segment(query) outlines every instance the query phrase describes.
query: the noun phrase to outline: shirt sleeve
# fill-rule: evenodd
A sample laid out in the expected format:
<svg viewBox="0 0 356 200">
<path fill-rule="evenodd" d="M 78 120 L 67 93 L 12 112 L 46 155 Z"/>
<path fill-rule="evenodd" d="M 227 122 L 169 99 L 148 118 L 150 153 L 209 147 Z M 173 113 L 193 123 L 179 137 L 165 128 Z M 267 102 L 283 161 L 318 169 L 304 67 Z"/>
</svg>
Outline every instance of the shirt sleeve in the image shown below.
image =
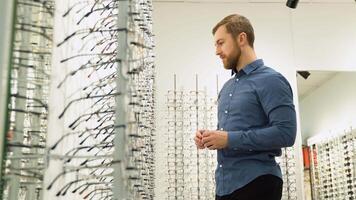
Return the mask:
<svg viewBox="0 0 356 200">
<path fill-rule="evenodd" d="M 275 149 L 280 149 L 280 148 L 293 146 L 296 136 L 296 114 L 293 102 L 293 94 L 290 86 L 287 80 L 282 75 L 278 74 L 266 78 L 263 87 L 257 88 L 256 90 L 261 106 L 265 113 L 268 119 L 268 125 L 265 127 L 246 130 L 228 131 L 228 147 L 236 150 L 259 151 Z"/>
</svg>

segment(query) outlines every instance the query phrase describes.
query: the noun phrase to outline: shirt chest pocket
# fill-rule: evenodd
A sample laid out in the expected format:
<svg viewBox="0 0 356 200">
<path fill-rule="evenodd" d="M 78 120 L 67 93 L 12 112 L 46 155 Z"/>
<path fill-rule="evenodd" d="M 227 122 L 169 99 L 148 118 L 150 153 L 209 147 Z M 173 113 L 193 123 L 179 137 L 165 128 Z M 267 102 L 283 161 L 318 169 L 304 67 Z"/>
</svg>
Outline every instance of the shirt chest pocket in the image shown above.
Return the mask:
<svg viewBox="0 0 356 200">
<path fill-rule="evenodd" d="M 243 115 L 255 113 L 261 108 L 260 105 L 259 101 L 256 94 L 253 90 L 242 90 L 238 91 L 237 89 L 231 99 L 230 113 L 233 115 L 235 114 L 239 115 Z"/>
</svg>

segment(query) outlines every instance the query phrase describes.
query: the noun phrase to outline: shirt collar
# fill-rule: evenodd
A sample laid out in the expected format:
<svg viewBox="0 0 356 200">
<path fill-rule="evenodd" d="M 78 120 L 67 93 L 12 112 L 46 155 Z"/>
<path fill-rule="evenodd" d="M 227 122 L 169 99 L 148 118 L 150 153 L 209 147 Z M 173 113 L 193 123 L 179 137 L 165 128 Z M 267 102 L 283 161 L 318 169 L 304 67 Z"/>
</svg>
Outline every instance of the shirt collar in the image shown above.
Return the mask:
<svg viewBox="0 0 356 200">
<path fill-rule="evenodd" d="M 248 75 L 249 74 L 253 71 L 259 67 L 264 65 L 264 63 L 262 59 L 258 59 L 254 61 L 244 67 L 238 72 L 236 72 L 236 69 L 233 69 L 232 71 L 232 75 L 237 74 L 234 76 L 240 77 L 244 74 Z"/>
</svg>

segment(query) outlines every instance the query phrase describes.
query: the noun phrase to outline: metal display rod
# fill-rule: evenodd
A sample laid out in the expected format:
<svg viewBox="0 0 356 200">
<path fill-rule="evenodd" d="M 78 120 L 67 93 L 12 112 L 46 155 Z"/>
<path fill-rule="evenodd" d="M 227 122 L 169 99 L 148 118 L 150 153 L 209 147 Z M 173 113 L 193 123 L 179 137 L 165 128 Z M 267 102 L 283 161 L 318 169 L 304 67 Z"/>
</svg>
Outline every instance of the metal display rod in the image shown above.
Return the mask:
<svg viewBox="0 0 356 200">
<path fill-rule="evenodd" d="M 4 0 L 0 0 L 0 23 L 3 29 L 0 33 L 0 128 L 0 161 L 1 159 L 0 168 L 0 172 L 3 170 L 4 150 L 7 126 L 7 107 L 9 88 L 9 69 L 11 57 L 11 50 L 13 26 L 14 15 L 15 1 Z M 1 191 L 3 191 L 2 188 L 3 184 L 0 182 Z M 2 180 L 2 173 L 0 173 L 0 179 Z M 0 195 L 0 199 L 2 199 L 2 192 Z"/>
<path fill-rule="evenodd" d="M 126 189 L 125 172 L 125 155 L 126 133 L 127 130 L 125 126 L 127 122 L 126 115 L 126 103 L 128 79 L 124 73 L 128 71 L 128 47 L 127 43 L 128 37 L 127 31 L 120 31 L 118 34 L 118 59 L 116 84 L 118 92 L 122 93 L 116 97 L 116 121 L 115 119 L 116 131 L 114 143 L 115 149 L 113 157 L 115 161 L 119 161 L 113 165 L 114 171 L 114 183 L 113 200 L 121 200 L 128 199 L 128 190 Z M 128 21 L 129 5 L 129 1 L 119 1 L 118 6 L 118 25 L 119 29 L 128 30 Z"/>
</svg>

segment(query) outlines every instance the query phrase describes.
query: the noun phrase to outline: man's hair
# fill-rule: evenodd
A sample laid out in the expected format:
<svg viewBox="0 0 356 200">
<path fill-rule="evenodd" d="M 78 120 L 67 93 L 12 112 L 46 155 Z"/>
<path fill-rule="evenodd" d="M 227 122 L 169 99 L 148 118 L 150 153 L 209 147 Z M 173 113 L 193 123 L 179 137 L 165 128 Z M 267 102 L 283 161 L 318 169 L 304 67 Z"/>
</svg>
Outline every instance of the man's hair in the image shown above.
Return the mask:
<svg viewBox="0 0 356 200">
<path fill-rule="evenodd" d="M 227 16 L 221 20 L 218 24 L 216 24 L 212 31 L 213 35 L 214 35 L 219 27 L 224 25 L 225 26 L 228 33 L 229 33 L 235 38 L 242 32 L 246 33 L 248 42 L 251 47 L 253 48 L 254 41 L 255 37 L 254 34 L 254 30 L 249 20 L 245 17 L 241 15 L 236 14 L 232 14 L 232 15 Z"/>
</svg>

